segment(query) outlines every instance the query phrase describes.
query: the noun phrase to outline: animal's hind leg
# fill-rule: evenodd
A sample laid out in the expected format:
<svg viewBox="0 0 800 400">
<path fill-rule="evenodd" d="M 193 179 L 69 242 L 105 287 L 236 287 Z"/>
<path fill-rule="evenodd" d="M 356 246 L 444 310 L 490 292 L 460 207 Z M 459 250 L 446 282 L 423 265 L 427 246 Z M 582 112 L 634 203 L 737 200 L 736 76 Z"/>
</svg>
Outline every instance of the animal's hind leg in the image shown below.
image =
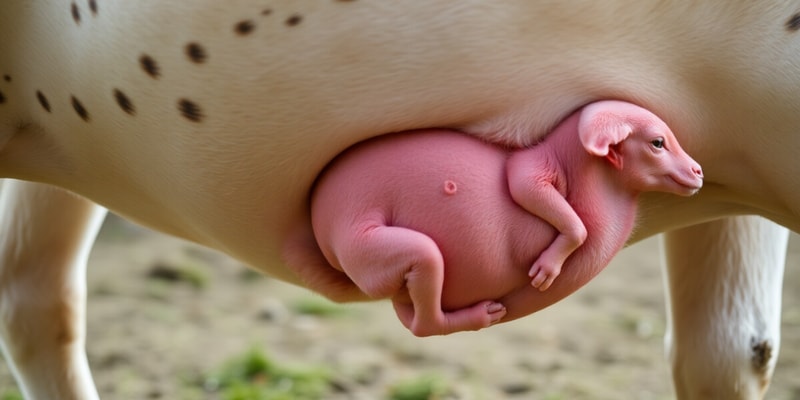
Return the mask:
<svg viewBox="0 0 800 400">
<path fill-rule="evenodd" d="M 666 239 L 669 304 L 669 329 L 665 339 L 667 352 L 672 364 L 673 378 L 678 399 L 761 399 L 768 386 L 777 358 L 780 340 L 780 318 L 782 281 L 788 237 L 786 229 L 760 217 L 735 217 L 703 224 L 668 233 Z"/>
<path fill-rule="evenodd" d="M 85 267 L 89 251 L 105 214 L 105 210 L 87 200 L 60 189 L 41 184 L 8 180 L 0 188 L 0 345 L 27 399 L 98 399 L 97 393 L 90 373 L 85 351 Z"/>
<path fill-rule="evenodd" d="M 506 313 L 503 306 L 489 300 L 457 310 L 442 310 L 442 297 L 445 271 L 443 257 L 436 243 L 428 235 L 406 228 L 376 224 L 368 229 L 355 228 L 351 231 L 352 237 L 345 237 L 336 252 L 344 270 L 353 281 L 363 292 L 375 298 L 392 297 L 399 319 L 416 336 L 442 335 L 459 331 L 481 329 L 495 323 Z M 412 304 L 408 304 L 401 294 L 405 288 Z"/>
</svg>

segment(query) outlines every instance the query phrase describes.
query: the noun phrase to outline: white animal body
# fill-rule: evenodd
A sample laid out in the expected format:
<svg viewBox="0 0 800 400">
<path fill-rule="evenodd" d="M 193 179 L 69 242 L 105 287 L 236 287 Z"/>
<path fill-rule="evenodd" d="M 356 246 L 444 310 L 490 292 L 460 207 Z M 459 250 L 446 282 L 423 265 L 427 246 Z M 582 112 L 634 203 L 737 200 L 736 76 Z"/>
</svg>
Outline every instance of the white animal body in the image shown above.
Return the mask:
<svg viewBox="0 0 800 400">
<path fill-rule="evenodd" d="M 218 249 L 272 276 L 298 284 L 281 259 L 287 237 L 308 235 L 307 194 L 316 176 L 333 157 L 356 142 L 387 132 L 434 127 L 452 128 L 494 141 L 517 145 L 535 143 L 565 116 L 590 101 L 613 98 L 641 105 L 667 121 L 686 151 L 704 167 L 705 189 L 690 199 L 655 194 L 641 198 L 642 217 L 633 241 L 667 231 L 671 327 L 667 341 L 679 398 L 758 399 L 767 388 L 779 347 L 780 284 L 788 229 L 800 229 L 800 15 L 800 2 L 707 1 L 478 1 L 267 0 L 167 2 L 152 0 L 4 0 L 0 8 L 0 176 L 55 185 L 84 197 L 36 183 L 7 181 L 0 196 L 0 339 L 27 397 L 37 399 L 96 398 L 84 350 L 85 259 L 104 212 L 99 204 L 147 226 Z M 755 213 L 772 221 L 742 216 Z"/>
</svg>

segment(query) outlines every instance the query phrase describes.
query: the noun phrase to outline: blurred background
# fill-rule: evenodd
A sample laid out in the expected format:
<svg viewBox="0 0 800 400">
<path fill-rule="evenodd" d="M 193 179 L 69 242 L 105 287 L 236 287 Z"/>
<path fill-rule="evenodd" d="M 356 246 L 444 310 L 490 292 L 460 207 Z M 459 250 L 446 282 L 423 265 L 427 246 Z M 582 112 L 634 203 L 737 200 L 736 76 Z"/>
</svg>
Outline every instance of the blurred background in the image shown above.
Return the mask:
<svg viewBox="0 0 800 400">
<path fill-rule="evenodd" d="M 88 355 L 102 399 L 276 399 L 393 399 L 404 400 L 429 399 L 674 399 L 663 343 L 665 314 L 659 238 L 651 239 L 624 250 L 601 275 L 576 294 L 543 311 L 522 320 L 476 332 L 418 340 L 400 325 L 389 302 L 337 306 L 313 294 L 258 274 L 220 254 L 131 224 L 109 215 L 93 251 L 89 266 Z M 784 288 L 782 342 L 778 365 L 767 399 L 800 400 L 800 240 L 792 235 Z M 6 364 L 0 360 L 0 400 L 21 399 Z"/>
</svg>

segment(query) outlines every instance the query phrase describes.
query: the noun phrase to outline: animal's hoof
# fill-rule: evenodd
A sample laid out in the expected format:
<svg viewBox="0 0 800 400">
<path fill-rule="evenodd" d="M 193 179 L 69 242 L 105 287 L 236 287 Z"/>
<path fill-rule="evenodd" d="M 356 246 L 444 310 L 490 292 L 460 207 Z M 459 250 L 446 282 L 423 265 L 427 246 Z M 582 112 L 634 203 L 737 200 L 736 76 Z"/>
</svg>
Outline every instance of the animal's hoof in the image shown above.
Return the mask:
<svg viewBox="0 0 800 400">
<path fill-rule="evenodd" d="M 495 303 L 493 302 L 486 305 L 486 309 L 490 317 L 490 325 L 496 324 L 507 314 L 507 310 L 505 306 L 500 303 Z"/>
</svg>

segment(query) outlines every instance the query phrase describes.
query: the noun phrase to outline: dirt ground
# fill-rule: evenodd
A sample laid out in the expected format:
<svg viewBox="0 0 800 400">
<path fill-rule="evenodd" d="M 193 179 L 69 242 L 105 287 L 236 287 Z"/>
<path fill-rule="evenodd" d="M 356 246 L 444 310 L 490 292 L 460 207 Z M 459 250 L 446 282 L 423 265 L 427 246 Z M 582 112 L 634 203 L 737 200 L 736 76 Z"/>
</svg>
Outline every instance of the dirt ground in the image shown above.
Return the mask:
<svg viewBox="0 0 800 400">
<path fill-rule="evenodd" d="M 654 238 L 625 250 L 604 273 L 575 295 L 539 313 L 519 321 L 476 332 L 444 337 L 418 339 L 409 334 L 396 320 L 389 302 L 345 306 L 343 312 L 314 317 L 297 311 L 297 305 L 316 298 L 309 293 L 274 280 L 247 273 L 244 267 L 224 256 L 126 223 L 114 217 L 107 220 L 89 264 L 88 355 L 101 396 L 106 399 L 172 399 L 219 398 L 204 378 L 228 360 L 257 346 L 282 363 L 324 365 L 332 370 L 337 384 L 326 399 L 381 399 L 387 397 L 387 387 L 402 380 L 434 374 L 450 387 L 446 399 L 674 399 L 662 344 L 665 327 L 663 280 L 658 264 L 659 241 Z M 800 400 L 800 240 L 793 236 L 785 280 L 781 355 L 768 399 Z M 8 370 L 0 360 L 0 394 L 7 393 L 15 386 Z"/>
</svg>

